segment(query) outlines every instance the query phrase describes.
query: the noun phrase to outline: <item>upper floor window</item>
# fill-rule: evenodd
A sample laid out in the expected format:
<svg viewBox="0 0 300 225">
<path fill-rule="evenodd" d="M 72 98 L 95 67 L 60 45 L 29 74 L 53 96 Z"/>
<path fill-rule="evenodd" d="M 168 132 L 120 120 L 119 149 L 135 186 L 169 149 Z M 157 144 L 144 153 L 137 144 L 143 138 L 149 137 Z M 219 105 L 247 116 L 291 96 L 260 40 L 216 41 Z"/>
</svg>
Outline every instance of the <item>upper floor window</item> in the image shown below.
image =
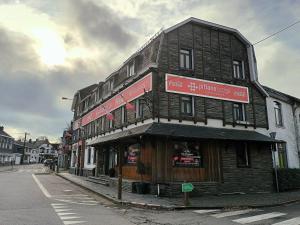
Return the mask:
<svg viewBox="0 0 300 225">
<path fill-rule="evenodd" d="M 245 105 L 240 103 L 234 103 L 233 106 L 234 120 L 237 121 L 246 121 L 245 110 Z"/>
<path fill-rule="evenodd" d="M 144 105 L 138 98 L 135 102 L 136 118 L 143 118 Z"/>
<path fill-rule="evenodd" d="M 274 108 L 275 118 L 275 122 L 276 126 L 283 126 L 282 112 L 282 108 L 281 103 L 280 103 L 276 101 L 274 101 Z"/>
<path fill-rule="evenodd" d="M 127 76 L 129 77 L 134 75 L 135 73 L 134 69 L 135 71 L 135 67 L 134 62 L 132 62 L 128 64 L 127 69 Z"/>
<path fill-rule="evenodd" d="M 184 115 L 189 116 L 193 116 L 194 114 L 194 98 L 191 96 L 182 96 L 181 99 L 181 114 Z"/>
<path fill-rule="evenodd" d="M 181 49 L 180 52 L 180 68 L 183 69 L 192 70 L 193 68 L 193 54 L 192 50 L 185 49 Z"/>
<path fill-rule="evenodd" d="M 127 122 L 127 117 L 126 110 L 125 106 L 122 106 L 121 109 L 121 123 L 123 124 Z"/>
<path fill-rule="evenodd" d="M 241 143 L 236 143 L 236 149 L 237 163 L 237 167 L 249 167 L 251 166 L 250 161 L 250 152 L 248 146 L 248 144 L 243 142 L 239 142 Z"/>
<path fill-rule="evenodd" d="M 109 121 L 108 119 L 109 125 L 109 129 L 112 129 L 113 127 L 113 120 L 111 118 Z"/>
<path fill-rule="evenodd" d="M 245 79 L 244 68 L 244 63 L 243 61 L 239 61 L 235 60 L 234 62 L 233 60 L 233 74 L 234 78 L 241 79 Z"/>
</svg>

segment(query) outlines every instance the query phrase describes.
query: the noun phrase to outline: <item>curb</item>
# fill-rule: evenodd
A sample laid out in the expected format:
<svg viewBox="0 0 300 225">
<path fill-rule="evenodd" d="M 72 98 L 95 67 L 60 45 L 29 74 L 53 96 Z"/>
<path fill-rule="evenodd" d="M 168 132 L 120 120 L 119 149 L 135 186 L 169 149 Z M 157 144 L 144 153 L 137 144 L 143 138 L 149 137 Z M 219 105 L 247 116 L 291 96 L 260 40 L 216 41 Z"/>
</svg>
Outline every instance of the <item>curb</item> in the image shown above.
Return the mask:
<svg viewBox="0 0 300 225">
<path fill-rule="evenodd" d="M 98 192 L 87 187 L 57 173 L 54 174 L 82 188 L 100 196 L 116 204 L 124 206 L 128 206 L 146 209 L 161 210 L 168 210 L 166 211 L 176 210 L 180 211 L 181 210 L 186 210 L 207 209 L 216 209 L 237 208 L 260 208 L 273 207 L 300 202 L 300 199 L 298 199 L 277 203 L 273 204 L 253 205 L 238 205 L 234 206 L 230 205 L 226 206 L 207 206 L 209 207 L 201 206 L 170 206 L 151 204 L 134 202 L 118 200 L 105 194 L 101 193 Z"/>
</svg>

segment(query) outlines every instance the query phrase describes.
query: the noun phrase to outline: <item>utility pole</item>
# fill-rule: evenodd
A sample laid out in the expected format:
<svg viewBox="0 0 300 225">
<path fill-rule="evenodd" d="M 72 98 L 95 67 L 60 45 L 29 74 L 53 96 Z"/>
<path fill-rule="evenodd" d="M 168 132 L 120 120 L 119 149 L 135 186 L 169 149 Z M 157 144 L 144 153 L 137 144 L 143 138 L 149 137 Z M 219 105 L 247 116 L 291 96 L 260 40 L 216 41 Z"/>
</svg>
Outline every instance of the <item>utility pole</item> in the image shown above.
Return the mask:
<svg viewBox="0 0 300 225">
<path fill-rule="evenodd" d="M 24 162 L 25 151 L 26 143 L 26 139 L 28 134 L 29 136 L 29 133 L 25 132 L 25 136 L 23 146 L 23 153 L 21 159 L 21 164 L 25 163 Z"/>
</svg>

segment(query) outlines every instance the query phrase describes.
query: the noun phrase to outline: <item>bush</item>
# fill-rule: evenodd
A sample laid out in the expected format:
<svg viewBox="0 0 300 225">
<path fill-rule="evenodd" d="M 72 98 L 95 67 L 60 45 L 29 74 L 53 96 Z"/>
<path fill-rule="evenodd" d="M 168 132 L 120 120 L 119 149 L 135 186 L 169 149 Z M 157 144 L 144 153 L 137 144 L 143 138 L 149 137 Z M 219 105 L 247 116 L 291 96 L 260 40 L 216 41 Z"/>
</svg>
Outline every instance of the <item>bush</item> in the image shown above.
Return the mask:
<svg viewBox="0 0 300 225">
<path fill-rule="evenodd" d="M 300 189 L 300 169 L 278 169 L 278 179 L 279 187 L 280 191 L 286 191 L 291 190 Z"/>
</svg>

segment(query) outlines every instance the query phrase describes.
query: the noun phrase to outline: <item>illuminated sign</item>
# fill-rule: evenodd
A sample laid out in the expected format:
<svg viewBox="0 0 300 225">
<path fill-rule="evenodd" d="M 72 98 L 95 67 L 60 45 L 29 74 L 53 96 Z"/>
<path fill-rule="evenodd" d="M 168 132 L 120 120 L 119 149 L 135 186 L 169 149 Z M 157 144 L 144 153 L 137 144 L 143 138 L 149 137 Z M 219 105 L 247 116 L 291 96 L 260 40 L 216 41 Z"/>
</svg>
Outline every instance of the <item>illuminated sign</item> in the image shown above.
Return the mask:
<svg viewBox="0 0 300 225">
<path fill-rule="evenodd" d="M 166 82 L 165 87 L 167 92 L 191 95 L 204 97 L 223 100 L 238 102 L 243 103 L 249 103 L 249 92 L 247 87 L 240 86 L 222 83 L 205 80 L 187 77 L 180 76 L 171 74 L 166 74 Z"/>
</svg>

